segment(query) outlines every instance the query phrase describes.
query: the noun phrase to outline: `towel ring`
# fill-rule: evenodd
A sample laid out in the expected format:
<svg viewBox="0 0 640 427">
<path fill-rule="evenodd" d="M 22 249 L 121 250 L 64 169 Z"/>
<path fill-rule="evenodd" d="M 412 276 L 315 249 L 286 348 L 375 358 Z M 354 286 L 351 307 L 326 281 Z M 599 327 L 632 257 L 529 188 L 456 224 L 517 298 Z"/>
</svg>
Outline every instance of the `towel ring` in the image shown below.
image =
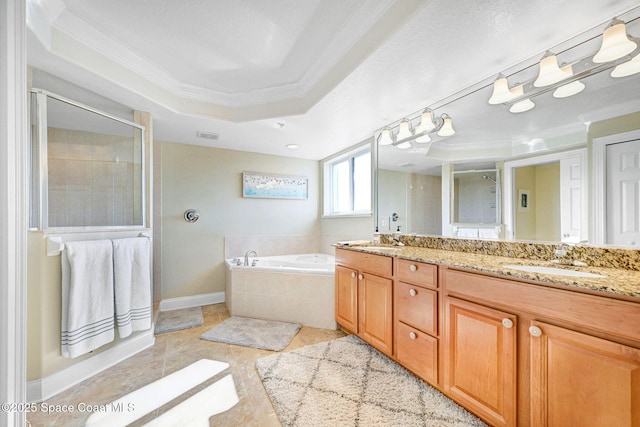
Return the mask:
<svg viewBox="0 0 640 427">
<path fill-rule="evenodd" d="M 188 209 L 188 210 L 184 212 L 184 218 L 186 222 L 192 223 L 196 222 L 199 218 L 199 212 L 195 209 Z"/>
</svg>

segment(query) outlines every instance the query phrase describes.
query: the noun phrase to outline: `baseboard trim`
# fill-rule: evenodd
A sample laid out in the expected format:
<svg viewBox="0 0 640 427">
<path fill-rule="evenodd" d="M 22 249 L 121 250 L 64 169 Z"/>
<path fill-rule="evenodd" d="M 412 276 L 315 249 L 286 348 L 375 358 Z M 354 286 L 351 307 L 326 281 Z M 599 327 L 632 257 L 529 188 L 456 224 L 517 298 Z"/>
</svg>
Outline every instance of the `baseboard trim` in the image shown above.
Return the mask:
<svg viewBox="0 0 640 427">
<path fill-rule="evenodd" d="M 116 345 L 94 356 L 62 370 L 45 377 L 27 382 L 27 400 L 30 402 L 42 402 L 72 387 L 106 369 L 154 345 L 155 341 L 153 325 L 150 329 L 128 339 L 122 341 Z"/>
<path fill-rule="evenodd" d="M 190 296 L 166 299 L 161 300 L 159 307 L 160 311 L 166 311 L 184 308 L 196 307 L 201 306 L 221 303 L 225 302 L 225 293 L 224 291 L 218 292 L 206 294 L 202 294 Z"/>
</svg>

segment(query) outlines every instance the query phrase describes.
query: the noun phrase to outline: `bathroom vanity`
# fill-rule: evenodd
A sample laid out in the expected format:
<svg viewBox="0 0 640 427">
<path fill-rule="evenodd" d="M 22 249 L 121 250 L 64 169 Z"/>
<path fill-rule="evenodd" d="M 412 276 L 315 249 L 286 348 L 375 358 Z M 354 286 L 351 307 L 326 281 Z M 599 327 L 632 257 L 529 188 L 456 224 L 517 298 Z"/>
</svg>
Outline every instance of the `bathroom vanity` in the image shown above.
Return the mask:
<svg viewBox="0 0 640 427">
<path fill-rule="evenodd" d="M 548 266 L 548 262 L 476 253 L 405 246 L 373 249 L 358 247 L 336 249 L 336 320 L 344 329 L 357 335 L 490 424 L 497 426 L 631 426 L 640 425 L 640 271 L 599 267 L 584 268 L 556 266 L 560 271 L 566 269 L 572 275 L 548 274 L 511 268 L 520 265 Z"/>
</svg>

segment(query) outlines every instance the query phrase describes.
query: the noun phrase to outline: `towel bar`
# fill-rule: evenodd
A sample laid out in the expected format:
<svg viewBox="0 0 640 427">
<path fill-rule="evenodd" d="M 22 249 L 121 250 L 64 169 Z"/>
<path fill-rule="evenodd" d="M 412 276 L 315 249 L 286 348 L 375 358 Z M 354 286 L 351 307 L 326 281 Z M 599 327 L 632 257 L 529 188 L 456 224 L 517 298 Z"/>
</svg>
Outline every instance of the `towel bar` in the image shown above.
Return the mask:
<svg viewBox="0 0 640 427">
<path fill-rule="evenodd" d="M 60 255 L 65 248 L 62 235 L 48 235 L 44 237 L 47 239 L 46 248 L 46 256 L 55 256 Z M 151 232 L 139 232 L 137 237 L 145 237 L 151 240 Z M 75 239 L 78 240 L 85 240 L 85 239 Z M 91 239 L 86 239 L 87 241 Z"/>
</svg>

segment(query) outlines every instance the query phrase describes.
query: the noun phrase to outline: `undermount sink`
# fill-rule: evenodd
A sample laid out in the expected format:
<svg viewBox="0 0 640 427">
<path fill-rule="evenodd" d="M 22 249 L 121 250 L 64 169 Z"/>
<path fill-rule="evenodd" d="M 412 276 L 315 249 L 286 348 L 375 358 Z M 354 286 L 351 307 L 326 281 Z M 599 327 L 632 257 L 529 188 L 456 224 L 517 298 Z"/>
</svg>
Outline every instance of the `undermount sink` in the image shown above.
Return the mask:
<svg viewBox="0 0 640 427">
<path fill-rule="evenodd" d="M 360 248 L 375 250 L 399 250 L 402 248 L 398 247 L 382 246 L 361 246 Z"/>
<path fill-rule="evenodd" d="M 572 270 L 559 268 L 540 266 L 518 265 L 504 265 L 505 268 L 513 269 L 528 272 L 544 274 L 557 275 L 580 277 L 600 278 L 607 277 L 602 275 L 586 272 Z"/>
</svg>

